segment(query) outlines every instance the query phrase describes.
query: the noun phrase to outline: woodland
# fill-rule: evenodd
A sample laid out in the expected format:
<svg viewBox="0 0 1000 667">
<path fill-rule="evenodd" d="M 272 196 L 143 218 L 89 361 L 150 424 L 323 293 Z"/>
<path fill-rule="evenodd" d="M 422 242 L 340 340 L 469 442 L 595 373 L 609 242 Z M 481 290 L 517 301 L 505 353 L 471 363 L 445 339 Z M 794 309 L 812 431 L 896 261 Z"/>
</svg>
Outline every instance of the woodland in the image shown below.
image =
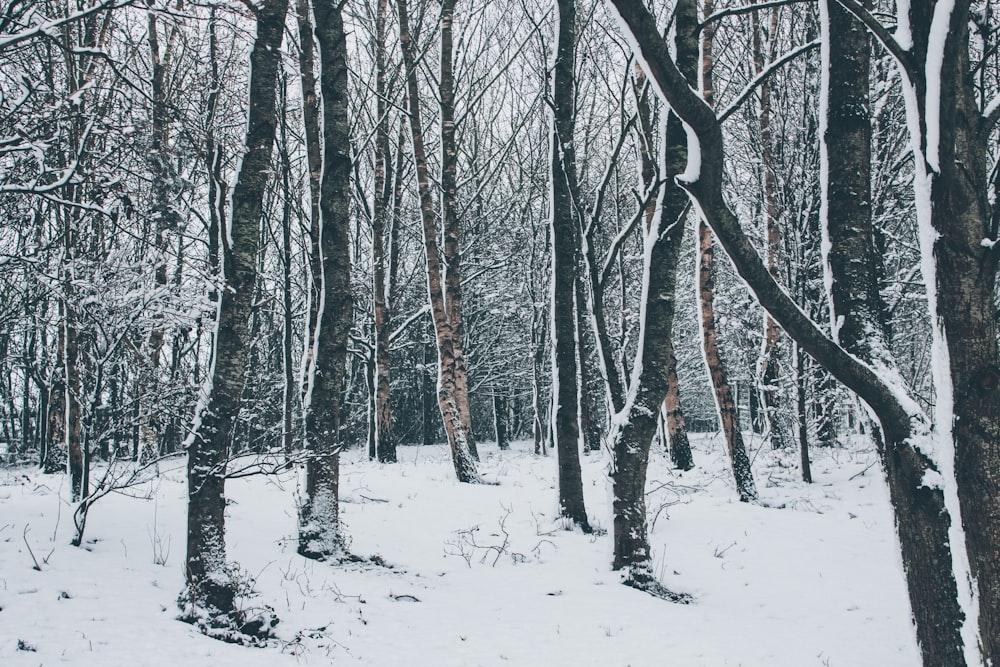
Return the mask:
<svg viewBox="0 0 1000 667">
<path fill-rule="evenodd" d="M 497 524 L 488 540 L 474 528 L 443 527 L 445 557 L 493 568 L 532 567 L 530 580 L 553 589 L 551 549 L 597 565 L 543 595 L 556 597 L 593 575 L 616 592 L 573 590 L 586 601 L 581 615 L 612 595 L 611 608 L 682 615 L 711 608 L 713 584 L 696 584 L 699 567 L 734 555 L 720 542 L 702 559 L 676 554 L 696 575 L 687 581 L 673 548 L 705 525 L 728 531 L 734 515 L 787 538 L 788 514 L 825 502 L 843 516 L 885 511 L 870 536 L 832 539 L 863 560 L 869 538 L 899 605 L 879 616 L 901 625 L 899 651 L 818 664 L 1000 665 L 1000 350 L 996 274 L 1000 239 L 1000 18 L 993 0 L 0 0 L 0 651 L 34 659 L 40 647 L 2 630 L 22 594 L 79 552 L 80 564 L 102 552 L 115 529 L 122 544 L 149 529 L 134 522 L 134 508 L 164 494 L 164 508 L 180 531 L 172 564 L 169 623 L 246 650 L 278 647 L 299 658 L 330 636 L 350 656 L 352 618 L 288 636 L 286 615 L 232 555 L 231 530 L 256 545 L 246 558 L 276 562 L 293 554 L 302 572 L 400 578 L 418 566 L 387 554 L 388 521 L 410 521 L 414 546 L 449 519 Z M 287 524 L 285 538 L 257 543 L 246 526 Z M 151 543 L 156 566 L 167 566 L 169 546 L 152 521 Z M 296 582 L 303 610 L 315 595 L 288 563 L 283 582 Z M 399 515 L 416 497 L 435 497 L 427 515 Z M 412 641 L 436 634 L 392 617 Z M 423 595 L 386 591 L 391 602 L 420 603 Z M 351 656 L 364 664 L 393 664 L 396 658 Z M 52 532 L 51 553 L 28 532 Z M 788 574 L 811 572 L 814 562 L 791 563 Z M 699 653 L 680 664 L 723 664 Z M 494 664 L 480 655 L 454 664 Z M 777 597 L 793 613 L 801 599 Z"/>
</svg>

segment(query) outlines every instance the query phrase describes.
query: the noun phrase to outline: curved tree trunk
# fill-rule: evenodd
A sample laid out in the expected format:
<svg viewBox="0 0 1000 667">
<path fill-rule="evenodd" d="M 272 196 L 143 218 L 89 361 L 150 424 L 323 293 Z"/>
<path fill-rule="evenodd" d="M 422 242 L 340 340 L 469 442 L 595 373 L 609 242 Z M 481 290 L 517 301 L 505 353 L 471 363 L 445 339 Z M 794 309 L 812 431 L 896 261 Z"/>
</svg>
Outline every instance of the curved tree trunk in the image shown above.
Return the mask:
<svg viewBox="0 0 1000 667">
<path fill-rule="evenodd" d="M 656 431 L 658 417 L 669 387 L 669 377 L 673 353 L 672 338 L 675 307 L 676 273 L 687 210 L 687 196 L 672 180 L 683 169 L 687 158 L 685 133 L 679 119 L 664 109 L 660 163 L 666 183 L 662 186 L 654 213 L 644 231 L 645 256 L 642 289 L 643 309 L 635 367 L 642 369 L 630 390 L 625 409 L 614 418 L 621 426 L 609 436 L 614 458 L 611 472 L 614 521 L 614 568 L 624 570 L 624 583 L 660 596 L 681 599 L 658 584 L 652 569 L 646 526 L 645 485 L 649 450 Z M 696 72 L 698 47 L 693 35 L 697 19 L 696 0 L 680 0 L 675 11 L 677 30 L 676 50 L 680 64 L 691 76 Z"/>
<path fill-rule="evenodd" d="M 244 383 L 249 342 L 247 338 L 255 283 L 262 201 L 271 169 L 271 158 L 276 128 L 275 93 L 287 0 L 267 0 L 258 9 L 256 38 L 250 57 L 249 116 L 244 155 L 231 198 L 232 212 L 229 233 L 221 232 L 222 262 L 225 289 L 220 290 L 213 367 L 207 379 L 208 399 L 199 406 L 188 444 L 188 500 L 187 545 L 185 566 L 186 582 L 184 616 L 193 622 L 202 622 L 206 612 L 210 623 L 231 627 L 238 619 L 239 612 L 234 605 L 235 587 L 225 560 L 225 468 Z"/>
<path fill-rule="evenodd" d="M 679 470 L 689 470 L 693 468 L 693 460 L 681 403 L 674 350 L 671 343 L 667 368 L 667 388 L 663 407 L 665 414 L 667 436 L 672 464 Z M 656 166 L 650 153 L 655 141 L 647 80 L 640 67 L 636 66 L 635 85 L 641 92 L 637 98 L 637 117 L 636 131 L 640 134 L 639 148 L 641 173 L 644 186 L 648 191 L 658 176 Z M 675 24 L 682 38 L 677 39 L 678 57 L 692 79 L 696 77 L 697 69 L 698 45 L 693 32 L 697 19 L 697 7 L 686 2 L 678 6 L 675 12 Z M 650 230 L 656 221 L 657 200 L 650 201 L 644 214 L 646 233 Z M 669 140 L 676 144 L 675 151 L 684 150 L 683 137 L 675 134 L 683 130 L 668 125 Z M 683 169 L 684 155 L 671 156 L 668 152 L 668 156 L 679 161 L 673 165 L 662 164 L 661 168 L 674 170 L 671 176 Z M 676 299 L 676 279 L 674 279 L 672 293 L 660 292 L 667 298 Z M 679 238 L 683 237 L 684 228 L 683 219 L 680 219 L 681 228 L 674 233 Z M 675 275 L 678 263 L 675 258 L 673 262 Z M 686 202 L 686 196 L 682 194 L 681 203 Z M 672 123 L 680 123 L 674 115 Z"/>
</svg>

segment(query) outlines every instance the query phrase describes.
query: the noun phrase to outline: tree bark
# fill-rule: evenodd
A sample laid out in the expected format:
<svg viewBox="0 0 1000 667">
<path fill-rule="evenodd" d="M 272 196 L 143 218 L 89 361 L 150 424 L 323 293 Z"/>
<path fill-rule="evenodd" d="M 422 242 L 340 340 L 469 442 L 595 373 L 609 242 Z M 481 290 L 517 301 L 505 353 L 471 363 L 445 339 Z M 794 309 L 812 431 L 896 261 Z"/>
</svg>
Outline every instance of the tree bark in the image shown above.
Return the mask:
<svg viewBox="0 0 1000 667">
<path fill-rule="evenodd" d="M 763 172 L 766 251 L 767 267 L 776 281 L 779 277 L 779 255 L 782 242 L 779 221 L 778 184 L 772 146 L 771 113 L 771 88 L 769 79 L 765 79 L 760 86 L 759 138 L 761 146 L 761 168 Z M 780 347 L 781 331 L 776 321 L 769 315 L 765 314 L 764 348 L 761 356 L 760 371 L 761 390 L 772 447 L 778 449 L 787 448 L 792 442 L 786 411 L 781 407 L 779 378 L 780 370 Z M 765 66 L 760 24 L 758 13 L 754 12 L 751 16 L 753 34 L 754 68 L 755 75 L 761 75 Z M 774 36 L 777 32 L 778 11 L 772 11 L 768 35 Z"/>
<path fill-rule="evenodd" d="M 742 502 L 755 502 L 758 498 L 750 461 L 743 440 L 738 417 L 738 413 L 719 347 L 714 307 L 714 283 L 713 268 L 714 252 L 712 232 L 705 220 L 700 219 L 697 226 L 698 248 L 698 290 L 702 336 L 702 349 L 709 374 L 721 426 L 726 442 L 738 495 Z M 702 30 L 702 96 L 710 107 L 714 101 L 713 54 L 715 27 L 713 23 Z M 704 4 L 704 16 L 712 15 L 714 8 L 714 0 L 706 0 Z"/>
<path fill-rule="evenodd" d="M 591 379 L 594 375 L 593 340 L 593 330 L 587 323 L 587 306 L 582 275 L 583 270 L 582 259 L 577 264 L 578 272 L 574 280 L 576 312 L 577 346 L 577 359 L 579 366 L 579 403 L 580 427 L 586 452 L 601 451 L 602 428 L 597 403 L 591 390 Z"/>
<path fill-rule="evenodd" d="M 657 580 L 652 568 L 646 525 L 645 488 L 649 449 L 656 431 L 660 409 L 667 395 L 673 350 L 672 337 L 675 311 L 676 272 L 683 236 L 687 197 L 672 179 L 682 171 L 687 159 L 685 133 L 678 118 L 664 109 L 660 163 L 666 183 L 661 187 L 655 210 L 644 233 L 645 256 L 642 289 L 644 317 L 640 321 L 639 343 L 634 366 L 642 369 L 631 387 L 625 409 L 615 417 L 615 422 L 622 425 L 609 436 L 614 458 L 611 472 L 614 522 L 614 569 L 623 570 L 624 583 L 660 596 L 679 600 L 683 598 L 667 590 Z M 693 37 L 697 19 L 696 0 L 680 0 L 675 9 L 677 58 L 688 75 L 694 76 L 697 66 L 698 45 Z"/>
<path fill-rule="evenodd" d="M 494 421 L 496 439 L 499 450 L 504 451 L 510 449 L 508 412 L 509 408 L 507 398 L 502 391 L 498 391 L 494 388 L 493 395 Z"/>
<path fill-rule="evenodd" d="M 316 44 L 310 0 L 296 0 L 296 14 L 299 37 L 299 67 L 303 104 L 303 118 L 305 145 L 309 179 L 309 266 L 307 271 L 308 297 L 308 307 L 303 348 L 302 371 L 302 393 L 307 391 L 308 375 L 311 371 L 316 343 L 314 336 L 317 329 L 321 289 L 320 278 L 322 274 L 320 242 L 321 231 L 320 192 L 320 182 L 322 174 L 322 152 L 320 128 L 321 118 L 320 100 L 317 89 L 316 66 Z"/>
<path fill-rule="evenodd" d="M 418 184 L 429 295 L 436 336 L 438 359 L 438 400 L 457 478 L 462 482 L 474 483 L 481 482 L 470 447 L 469 434 L 461 405 L 467 403 L 468 384 L 462 384 L 456 376 L 456 334 L 446 301 L 440 254 L 437 241 L 434 204 L 432 197 L 424 143 L 416 65 L 416 53 L 409 27 L 407 0 L 397 0 L 401 49 L 403 54 L 413 152 Z"/>
<path fill-rule="evenodd" d="M 672 345 L 668 369 L 667 384 L 667 391 L 664 401 L 670 458 L 675 468 L 685 471 L 693 469 L 694 463 L 680 399 L 676 357 Z"/>
<path fill-rule="evenodd" d="M 551 148 L 551 165 L 552 313 L 553 434 L 558 460 L 559 514 L 590 533 L 590 528 L 584 502 L 580 461 L 580 427 L 578 407 L 578 374 L 576 354 L 576 323 L 574 307 L 576 267 L 579 244 L 579 225 L 573 202 L 573 194 L 577 189 L 574 139 L 575 123 L 575 76 L 576 0 L 558 0 L 558 31 L 553 83 L 553 118 Z"/>
<path fill-rule="evenodd" d="M 470 453 L 475 460 L 479 460 L 472 425 L 467 368 L 464 353 L 464 326 L 462 312 L 461 270 L 459 221 L 457 215 L 457 157 L 453 60 L 453 18 L 457 0 L 442 0 L 440 21 L 441 43 L 439 86 L 441 121 L 441 203 L 444 244 L 443 251 L 445 267 L 445 305 L 452 330 L 453 346 L 453 373 L 456 390 L 454 397 L 461 419 L 461 423 Z"/>
<path fill-rule="evenodd" d="M 353 304 L 350 281 L 350 225 L 351 179 L 350 130 L 348 114 L 348 83 L 347 46 L 341 4 L 317 1 L 313 8 L 317 41 L 319 46 L 323 149 L 320 191 L 320 216 L 321 290 L 317 329 L 314 335 L 316 354 L 305 413 L 307 458 L 305 466 L 304 495 L 300 509 L 298 553 L 309 558 L 324 559 L 343 556 L 344 548 L 339 519 L 339 473 L 341 392 L 345 371 L 348 341 L 353 317 Z"/>
<path fill-rule="evenodd" d="M 286 459 L 290 461 L 294 444 L 293 421 L 293 408 L 296 389 L 293 362 L 293 321 L 292 266 L 293 262 L 292 233 L 292 215 L 293 195 L 290 181 L 291 167 L 288 145 L 287 126 L 287 78 L 282 74 L 281 81 L 280 139 L 279 145 L 283 199 L 282 208 L 281 239 L 282 309 L 282 371 L 283 375 L 282 398 L 282 450 Z"/>
<path fill-rule="evenodd" d="M 667 370 L 667 387 L 664 404 L 667 437 L 671 459 L 675 468 L 686 471 L 694 468 L 693 459 L 681 405 L 676 358 L 671 340 Z M 649 99 L 649 86 L 641 68 L 636 66 L 635 85 L 640 92 L 636 102 L 638 121 L 635 128 L 640 135 L 640 170 L 644 186 L 648 191 L 658 176 L 656 165 L 650 152 L 654 144 L 653 122 Z M 693 33 L 697 19 L 697 7 L 685 2 L 676 9 L 674 21 L 680 36 L 676 41 L 679 61 L 693 80 L 697 75 L 698 45 Z M 676 146 L 671 149 L 674 153 L 685 150 L 680 122 L 674 114 L 668 120 L 667 133 Z M 645 227 L 647 234 L 656 221 L 657 202 L 654 198 L 645 211 Z M 683 168 L 684 157 L 682 153 L 675 155 L 668 152 L 668 158 L 676 160 L 677 164 L 669 165 L 663 164 L 662 168 L 673 168 L 672 177 Z M 668 295 L 671 300 L 676 300 L 676 273 L 679 257 L 673 260 L 674 269 L 673 292 Z M 682 218 L 678 218 L 681 228 L 672 233 L 679 238 L 683 237 L 684 223 Z M 686 196 L 681 193 L 680 202 L 686 202 Z"/>
<path fill-rule="evenodd" d="M 961 613 L 958 608 L 956 580 L 952 569 L 948 533 L 949 521 L 942 490 L 935 485 L 924 485 L 925 475 L 937 471 L 934 464 L 919 447 L 929 445 L 929 423 L 900 385 L 889 383 L 889 375 L 881 375 L 826 336 L 808 319 L 774 280 L 722 197 L 723 147 L 721 127 L 710 108 L 689 87 L 660 38 L 653 18 L 641 5 L 625 0 L 610 0 L 638 44 L 659 93 L 688 124 L 697 137 L 701 160 L 697 174 L 681 182 L 717 235 L 737 269 L 758 300 L 800 346 L 868 404 L 882 423 L 881 449 L 898 528 L 905 571 L 925 665 L 965 665 L 961 658 Z"/>
<path fill-rule="evenodd" d="M 225 289 L 220 291 L 213 368 L 209 376 L 207 404 L 200 405 L 188 444 L 188 509 L 186 563 L 185 617 L 194 622 L 202 620 L 206 612 L 210 624 L 232 627 L 239 618 L 235 603 L 235 589 L 225 557 L 225 467 L 245 378 L 248 344 L 247 335 L 255 283 L 262 201 L 270 170 L 276 123 L 275 93 L 287 0 L 268 0 L 260 5 L 257 16 L 257 34 L 250 57 L 249 118 L 243 159 L 232 194 L 232 217 L 228 233 L 223 232 L 221 240 Z"/>
<path fill-rule="evenodd" d="M 389 124 L 386 82 L 385 26 L 389 0 L 379 0 L 376 17 L 376 92 L 377 122 L 376 126 L 372 240 L 375 370 L 375 454 L 379 461 L 393 463 L 397 461 L 396 444 L 393 436 L 391 400 L 391 371 L 389 349 L 391 326 L 390 296 L 391 287 L 386 270 L 388 260 L 385 245 L 389 207 L 392 197 L 392 180 L 386 176 L 390 160 L 389 137 Z"/>
<path fill-rule="evenodd" d="M 944 480 L 946 504 L 953 520 L 950 532 L 955 573 L 960 582 L 960 597 L 978 618 L 967 618 L 964 630 L 966 661 L 1000 665 L 1000 447 L 1000 357 L 994 304 L 998 253 L 989 242 L 998 234 L 992 226 L 993 208 L 987 196 L 990 175 L 988 141 L 995 119 L 985 119 L 977 104 L 969 64 L 970 0 L 956 0 L 950 12 L 927 0 L 919 0 L 910 7 L 913 41 L 910 79 L 913 87 L 903 91 L 911 117 L 918 115 L 921 122 L 912 138 L 915 152 L 918 220 L 923 229 L 922 264 L 933 326 L 932 366 L 937 394 L 936 420 L 943 458 L 939 462 Z M 958 508 L 952 499 L 957 494 Z"/>
</svg>

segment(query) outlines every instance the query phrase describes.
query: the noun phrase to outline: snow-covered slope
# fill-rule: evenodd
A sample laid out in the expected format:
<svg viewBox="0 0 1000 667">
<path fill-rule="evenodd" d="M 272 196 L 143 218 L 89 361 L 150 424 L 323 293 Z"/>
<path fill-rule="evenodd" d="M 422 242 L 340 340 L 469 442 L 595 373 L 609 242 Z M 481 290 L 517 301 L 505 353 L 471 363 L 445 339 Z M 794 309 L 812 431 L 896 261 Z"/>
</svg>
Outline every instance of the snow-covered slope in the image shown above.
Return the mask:
<svg viewBox="0 0 1000 667">
<path fill-rule="evenodd" d="M 795 453 L 776 453 L 754 441 L 755 471 L 764 506 L 737 503 L 719 439 L 694 437 L 697 470 L 680 475 L 659 452 L 651 460 L 648 498 L 654 553 L 664 583 L 694 596 L 692 605 L 672 604 L 622 586 L 610 568 L 610 538 L 565 531 L 555 519 L 555 460 L 531 455 L 525 442 L 502 454 L 485 442 L 481 470 L 496 486 L 458 485 L 445 447 L 400 447 L 400 465 L 370 464 L 358 450 L 345 453 L 342 468 L 342 512 L 355 554 L 379 561 L 329 567 L 295 555 L 295 474 L 230 480 L 229 555 L 255 580 L 258 596 L 247 604 L 268 604 L 280 615 L 279 638 L 266 648 L 247 648 L 209 640 L 175 618 L 183 577 L 185 489 L 182 459 L 163 467 L 161 478 L 129 493 L 103 498 L 91 511 L 85 548 L 70 547 L 72 512 L 64 479 L 28 469 L 0 473 L 0 665 L 185 666 L 240 667 L 296 665 L 595 665 L 701 665 L 882 667 L 919 665 L 887 497 L 873 453 L 867 447 L 816 451 L 813 486 L 796 482 Z M 610 527 L 604 456 L 583 457 L 588 509 L 594 525 Z M 36 571 L 28 545 L 42 568 Z"/>
</svg>

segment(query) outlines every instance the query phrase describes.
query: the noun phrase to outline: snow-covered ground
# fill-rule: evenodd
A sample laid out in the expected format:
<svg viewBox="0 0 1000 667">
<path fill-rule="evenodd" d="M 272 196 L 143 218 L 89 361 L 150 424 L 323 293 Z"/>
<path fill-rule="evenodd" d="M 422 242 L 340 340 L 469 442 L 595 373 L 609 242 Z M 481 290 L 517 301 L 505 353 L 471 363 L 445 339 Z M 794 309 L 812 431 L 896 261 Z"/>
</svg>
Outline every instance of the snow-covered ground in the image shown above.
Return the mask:
<svg viewBox="0 0 1000 667">
<path fill-rule="evenodd" d="M 382 558 L 387 567 L 367 563 L 331 567 L 295 555 L 295 474 L 229 481 L 228 555 L 256 580 L 257 603 L 273 606 L 281 619 L 277 640 L 265 648 L 248 648 L 210 640 L 175 618 L 183 577 L 185 494 L 183 460 L 173 461 L 151 484 L 103 499 L 92 509 L 84 548 L 71 547 L 72 522 L 66 480 L 29 469 L 0 471 L 0 666 L 51 665 L 229 667 L 343 664 L 390 666 L 556 665 L 591 666 L 701 665 L 883 667 L 919 665 L 885 487 L 870 448 L 815 450 L 813 486 L 798 482 L 794 453 L 775 453 L 755 442 L 755 473 L 764 503 L 753 507 L 736 501 L 720 438 L 694 436 L 697 470 L 682 475 L 671 470 L 662 452 L 651 456 L 648 500 L 657 570 L 668 587 L 694 595 L 690 606 L 666 602 L 620 585 L 610 568 L 610 538 L 565 531 L 555 519 L 555 460 L 531 455 L 525 442 L 501 454 L 489 443 L 481 444 L 481 471 L 498 486 L 458 485 L 445 447 L 402 447 L 400 465 L 371 464 L 359 451 L 346 452 L 342 466 L 342 514 L 356 555 Z M 595 526 L 610 527 L 605 456 L 593 454 L 583 459 L 588 508 Z M 27 544 L 42 567 L 37 571 Z"/>
</svg>

